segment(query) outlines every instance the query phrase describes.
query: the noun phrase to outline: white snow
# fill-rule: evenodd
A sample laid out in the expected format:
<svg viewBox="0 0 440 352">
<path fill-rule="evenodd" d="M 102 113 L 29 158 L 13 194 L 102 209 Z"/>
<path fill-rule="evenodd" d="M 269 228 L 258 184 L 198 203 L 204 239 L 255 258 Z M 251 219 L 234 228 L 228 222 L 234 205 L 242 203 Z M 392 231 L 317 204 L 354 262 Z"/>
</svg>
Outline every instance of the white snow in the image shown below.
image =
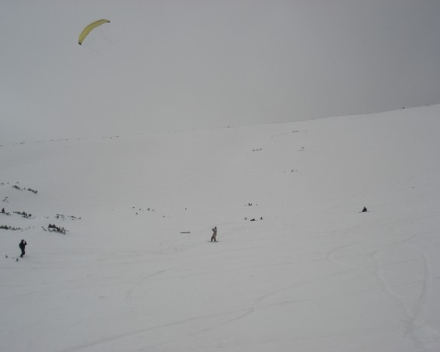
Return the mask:
<svg viewBox="0 0 440 352">
<path fill-rule="evenodd" d="M 89 352 L 104 351 L 202 351 L 395 352 L 440 351 L 440 105 L 371 115 L 331 118 L 297 123 L 176 132 L 141 136 L 111 136 L 103 138 L 34 141 L 0 144 L 0 204 L 10 215 L 0 214 L 0 225 L 18 227 L 23 230 L 0 229 L 0 331 L 1 351 Z M 68 229 L 67 235 L 42 230 L 50 223 Z M 18 261 L 20 239 L 28 241 L 26 256 Z M 218 243 L 208 243 L 214 226 L 218 226 Z M 26 219 L 13 211 L 33 214 Z M 359 213 L 365 205 L 370 212 Z"/>
</svg>

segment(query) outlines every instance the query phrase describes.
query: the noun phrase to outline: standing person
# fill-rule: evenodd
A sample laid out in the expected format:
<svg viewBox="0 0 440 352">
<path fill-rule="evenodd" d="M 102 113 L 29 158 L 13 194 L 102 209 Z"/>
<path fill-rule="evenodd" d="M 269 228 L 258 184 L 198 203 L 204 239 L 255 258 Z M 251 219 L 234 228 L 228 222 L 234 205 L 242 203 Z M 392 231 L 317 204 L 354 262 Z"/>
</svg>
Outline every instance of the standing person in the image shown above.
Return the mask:
<svg viewBox="0 0 440 352">
<path fill-rule="evenodd" d="M 25 248 L 27 244 L 27 242 L 23 239 L 22 239 L 19 245 L 19 249 L 20 248 L 22 253 L 21 253 L 20 257 L 23 257 L 25 254 Z"/>
<path fill-rule="evenodd" d="M 217 242 L 216 238 L 217 234 L 217 227 L 215 227 L 212 229 L 213 233 L 213 234 L 211 238 L 211 242 Z"/>
<path fill-rule="evenodd" d="M 5 207 L 4 209 L 3 207 L 1 212 L 4 214 L 5 212 Z"/>
</svg>

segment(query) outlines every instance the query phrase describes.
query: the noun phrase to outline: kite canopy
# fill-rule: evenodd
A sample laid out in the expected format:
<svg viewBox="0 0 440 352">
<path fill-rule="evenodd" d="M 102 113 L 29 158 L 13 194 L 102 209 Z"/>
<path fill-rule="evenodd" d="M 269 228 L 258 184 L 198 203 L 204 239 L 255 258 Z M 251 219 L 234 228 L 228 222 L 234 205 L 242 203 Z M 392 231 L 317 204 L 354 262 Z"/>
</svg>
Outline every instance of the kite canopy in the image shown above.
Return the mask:
<svg viewBox="0 0 440 352">
<path fill-rule="evenodd" d="M 110 21 L 106 19 L 102 19 L 93 22 L 86 26 L 80 34 L 78 40 L 78 44 L 81 45 L 84 40 L 89 33 L 95 28 L 105 23 L 110 23 Z"/>
</svg>

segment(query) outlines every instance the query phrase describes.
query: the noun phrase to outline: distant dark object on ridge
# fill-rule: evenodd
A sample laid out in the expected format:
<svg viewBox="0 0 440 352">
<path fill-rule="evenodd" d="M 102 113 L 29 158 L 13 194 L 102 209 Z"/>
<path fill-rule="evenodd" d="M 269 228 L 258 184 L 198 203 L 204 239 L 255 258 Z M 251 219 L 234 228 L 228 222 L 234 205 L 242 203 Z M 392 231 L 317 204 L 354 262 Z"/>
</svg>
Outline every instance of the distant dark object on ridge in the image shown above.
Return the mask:
<svg viewBox="0 0 440 352">
<path fill-rule="evenodd" d="M 362 211 L 363 212 L 367 212 L 368 211 L 366 207 L 364 207 Z"/>
</svg>

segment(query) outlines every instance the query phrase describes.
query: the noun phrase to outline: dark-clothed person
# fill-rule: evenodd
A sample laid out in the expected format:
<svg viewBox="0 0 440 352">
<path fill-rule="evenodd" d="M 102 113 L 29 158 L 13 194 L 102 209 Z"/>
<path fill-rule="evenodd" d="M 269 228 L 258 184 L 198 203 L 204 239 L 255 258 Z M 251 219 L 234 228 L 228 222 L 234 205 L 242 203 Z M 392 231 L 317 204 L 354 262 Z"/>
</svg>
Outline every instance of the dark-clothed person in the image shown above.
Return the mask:
<svg viewBox="0 0 440 352">
<path fill-rule="evenodd" d="M 213 234 L 211 238 L 211 242 L 217 242 L 216 238 L 217 234 L 217 227 L 215 227 L 212 229 L 213 233 Z"/>
<path fill-rule="evenodd" d="M 27 242 L 26 241 L 22 239 L 19 245 L 20 250 L 21 248 L 21 253 L 20 257 L 23 257 L 25 254 L 25 248 L 27 244 Z"/>
</svg>

